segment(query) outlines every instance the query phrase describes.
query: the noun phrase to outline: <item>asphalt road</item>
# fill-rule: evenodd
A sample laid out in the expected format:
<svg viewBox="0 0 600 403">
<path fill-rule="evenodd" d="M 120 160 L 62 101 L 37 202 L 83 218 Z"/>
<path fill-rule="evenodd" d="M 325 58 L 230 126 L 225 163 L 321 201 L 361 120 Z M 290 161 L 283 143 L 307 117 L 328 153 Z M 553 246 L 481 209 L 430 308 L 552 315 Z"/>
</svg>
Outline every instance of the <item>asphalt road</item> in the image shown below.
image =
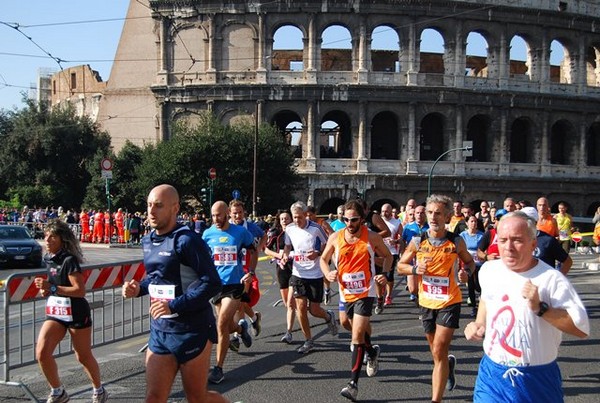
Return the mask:
<svg viewBox="0 0 600 403">
<path fill-rule="evenodd" d="M 274 267 L 263 261 L 258 270 L 262 293 L 258 308 L 263 314 L 263 330 L 250 349 L 241 348 L 239 353 L 228 352 L 224 370 L 226 379 L 221 385 L 210 385 L 233 401 L 242 401 L 246 403 L 279 402 L 293 403 L 330 402 L 346 402 L 338 393 L 348 380 L 351 355 L 349 351 L 350 334 L 343 330 L 335 337 L 328 334 L 326 326 L 319 320 L 311 320 L 317 348 L 308 355 L 300 355 L 296 351 L 302 337 L 299 331 L 294 332 L 295 341 L 293 346 L 281 343 L 280 339 L 285 329 L 285 307 L 277 303 L 279 292 L 274 281 Z M 363 372 L 359 384 L 359 400 L 363 402 L 407 402 L 430 401 L 431 358 L 414 305 L 409 302 L 402 285 L 396 284 L 396 295 L 393 306 L 373 318 L 374 342 L 381 346 L 380 371 L 374 378 L 368 378 Z M 570 336 L 564 337 L 559 358 L 566 402 L 600 402 L 600 341 L 596 330 L 600 322 L 600 272 L 582 268 L 582 264 L 598 258 L 593 256 L 572 255 L 575 262 L 570 277 L 586 306 L 591 320 L 592 334 L 588 339 L 580 340 Z M 137 351 L 146 343 L 146 336 L 132 339 L 94 349 L 100 363 L 104 382 L 111 395 L 110 401 L 140 402 L 144 400 L 145 385 L 143 355 Z M 465 341 L 461 331 L 456 331 L 452 352 L 457 358 L 457 388 L 445 394 L 445 401 L 472 401 L 472 393 L 479 361 L 482 355 L 481 345 Z M 60 373 L 73 401 L 89 401 L 91 394 L 89 383 L 73 356 L 59 358 Z M 47 387 L 35 365 L 13 370 L 11 380 L 21 380 L 41 400 L 47 393 Z M 14 402 L 28 400 L 20 388 L 0 385 L 0 401 Z M 170 402 L 185 401 L 179 377 L 172 390 Z M 465 307 L 461 327 L 470 320 L 466 315 L 470 310 Z M 336 294 L 329 308 L 337 310 Z M 104 251 L 104 257 L 115 255 L 111 247 L 110 252 Z"/>
</svg>

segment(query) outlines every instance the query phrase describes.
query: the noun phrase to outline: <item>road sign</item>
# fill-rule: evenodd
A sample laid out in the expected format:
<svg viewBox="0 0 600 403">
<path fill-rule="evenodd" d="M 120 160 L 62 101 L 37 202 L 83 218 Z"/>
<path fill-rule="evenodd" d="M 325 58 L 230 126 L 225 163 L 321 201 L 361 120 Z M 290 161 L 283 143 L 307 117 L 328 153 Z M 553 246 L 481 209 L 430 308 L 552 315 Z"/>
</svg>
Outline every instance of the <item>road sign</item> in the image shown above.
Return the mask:
<svg viewBox="0 0 600 403">
<path fill-rule="evenodd" d="M 572 240 L 576 243 L 577 243 L 581 242 L 583 237 L 581 233 L 579 232 L 573 232 L 571 236 Z"/>
<path fill-rule="evenodd" d="M 210 179 L 212 180 L 216 179 L 217 175 L 216 169 L 214 168 L 210 168 L 208 172 L 209 176 Z"/>
<path fill-rule="evenodd" d="M 112 170 L 113 164 L 111 160 L 107 158 L 103 158 L 101 162 L 101 169 L 107 171 L 108 171 Z"/>
<path fill-rule="evenodd" d="M 232 195 L 233 199 L 240 199 L 241 194 L 240 190 L 236 189 L 235 188 L 232 192 Z"/>
<path fill-rule="evenodd" d="M 113 163 L 110 159 L 106 158 L 103 158 L 100 163 L 101 169 L 101 178 L 106 179 L 112 179 L 112 171 Z"/>
</svg>

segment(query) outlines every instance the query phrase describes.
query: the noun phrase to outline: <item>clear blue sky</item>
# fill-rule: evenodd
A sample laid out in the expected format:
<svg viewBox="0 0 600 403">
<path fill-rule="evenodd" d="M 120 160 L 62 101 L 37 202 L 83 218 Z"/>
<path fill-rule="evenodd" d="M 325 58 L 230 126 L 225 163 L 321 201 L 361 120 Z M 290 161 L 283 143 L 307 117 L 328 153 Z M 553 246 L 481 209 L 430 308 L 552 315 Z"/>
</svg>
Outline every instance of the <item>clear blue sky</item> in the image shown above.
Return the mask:
<svg viewBox="0 0 600 403">
<path fill-rule="evenodd" d="M 66 61 L 62 63 L 63 68 L 89 63 L 93 69 L 99 72 L 103 80 L 108 80 L 127 9 L 130 0 L 22 0 L 18 1 L 2 0 L 0 19 L 1 23 L 18 24 L 21 30 L 42 48 L 53 56 Z M 0 23 L 0 108 L 10 109 L 14 106 L 23 107 L 21 91 L 28 92 L 29 85 L 36 82 L 39 68 L 51 68 L 59 71 L 59 65 L 17 30 Z"/>
<path fill-rule="evenodd" d="M 64 60 L 61 64 L 64 68 L 89 63 L 93 69 L 99 72 L 104 81 L 108 80 L 127 9 L 130 0 L 23 0 L 17 1 L 1 0 L 4 7 L 0 7 L 0 22 L 11 25 L 0 24 L 0 109 L 11 109 L 15 106 L 22 107 L 22 92 L 28 92 L 30 85 L 36 83 L 39 68 L 59 69 L 58 64 L 33 43 L 11 26 L 17 24 L 22 32 L 33 40 L 44 50 L 59 59 Z M 435 41 L 424 36 L 422 46 L 424 51 L 442 52 L 435 46 Z M 553 46 L 553 65 L 562 58 L 562 52 L 555 51 Z M 484 46 L 473 54 L 485 54 Z M 392 40 L 397 44 L 397 40 L 392 36 L 384 42 Z M 377 42 L 378 38 L 374 38 L 373 47 L 378 47 Z M 382 38 L 389 36 L 385 33 L 381 34 Z"/>
</svg>

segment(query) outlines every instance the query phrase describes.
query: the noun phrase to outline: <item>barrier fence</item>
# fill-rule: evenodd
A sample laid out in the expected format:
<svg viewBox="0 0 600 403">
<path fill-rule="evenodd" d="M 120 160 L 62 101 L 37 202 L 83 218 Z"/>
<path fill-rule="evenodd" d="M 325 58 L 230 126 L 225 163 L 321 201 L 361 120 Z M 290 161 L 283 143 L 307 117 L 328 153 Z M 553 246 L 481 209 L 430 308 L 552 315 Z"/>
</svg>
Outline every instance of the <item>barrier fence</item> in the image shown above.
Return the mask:
<svg viewBox="0 0 600 403">
<path fill-rule="evenodd" d="M 149 299 L 145 298 L 123 299 L 121 292 L 121 286 L 130 279 L 141 280 L 146 273 L 141 260 L 121 262 L 113 266 L 99 265 L 82 265 L 82 270 L 85 280 L 87 293 L 86 297 L 92 309 L 93 330 L 92 335 L 92 348 L 134 337 L 148 332 L 150 328 L 149 307 Z M 45 299 L 41 298 L 34 283 L 35 277 L 46 277 L 46 273 L 39 272 L 13 273 L 4 282 L 4 286 L 0 291 L 3 303 L 4 313 L 1 324 L 2 379 L 0 384 L 21 387 L 32 400 L 37 401 L 37 399 L 23 382 L 11 380 L 11 370 L 36 363 L 35 354 L 35 344 L 42 324 L 45 319 Z M 67 331 L 67 336 L 58 346 L 55 352 L 56 357 L 72 354 L 71 341 Z"/>
</svg>

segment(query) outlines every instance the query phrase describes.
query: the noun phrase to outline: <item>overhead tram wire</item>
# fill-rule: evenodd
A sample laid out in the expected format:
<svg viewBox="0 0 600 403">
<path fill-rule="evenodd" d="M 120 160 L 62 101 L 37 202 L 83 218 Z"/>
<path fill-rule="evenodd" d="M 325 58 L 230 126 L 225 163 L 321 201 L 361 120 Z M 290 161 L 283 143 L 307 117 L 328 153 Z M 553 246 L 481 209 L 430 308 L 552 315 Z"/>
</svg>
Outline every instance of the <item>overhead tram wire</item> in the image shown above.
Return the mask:
<svg viewBox="0 0 600 403">
<path fill-rule="evenodd" d="M 125 18 L 105 19 L 51 23 L 31 25 L 21 25 L 17 23 L 9 23 L 0 21 L 0 23 L 16 30 L 30 41 L 49 57 L 59 65 L 61 72 L 65 72 L 61 63 L 75 63 L 80 62 L 84 63 L 87 61 L 77 61 L 79 60 L 68 61 L 54 56 L 39 45 L 29 36 L 19 29 L 22 27 L 38 27 L 58 25 L 66 25 L 105 22 L 121 20 L 127 20 L 126 16 Z M 492 5 L 464 11 L 418 22 L 417 25 L 427 24 L 444 19 L 497 7 L 496 5 Z M 187 73 L 195 64 L 197 59 L 194 57 L 179 34 L 177 29 L 176 34 L 185 49 L 192 64 L 186 71 Z M 115 59 L 111 62 L 146 62 L 144 61 L 152 62 L 156 60 L 155 58 L 150 58 L 146 59 L 138 59 L 124 60 Z M 206 96 L 219 86 L 216 84 L 204 91 L 199 97 Z M 254 62 L 248 65 L 248 68 L 252 67 L 256 58 L 252 57 L 242 58 L 233 59 L 237 61 L 246 60 L 251 60 Z M 97 122 L 120 118 L 123 114 L 109 116 L 105 119 Z M 110 62 L 110 60 L 88 60 L 87 63 L 98 62 Z M 135 0 L 140 4 L 151 10 L 151 8 L 139 0 Z M 267 5 L 278 1 L 273 1 L 268 3 L 256 4 L 255 6 Z M 322 44 L 326 45 L 340 41 L 345 41 L 348 39 L 340 39 L 340 40 Z M 130 19 L 154 18 L 151 16 L 145 17 L 133 17 Z M 408 24 L 403 26 L 398 26 L 397 29 L 407 27 L 413 24 Z M 146 107 L 142 106 L 127 112 L 129 112 Z M 31 57 L 42 57 L 44 56 L 28 55 Z M 30 90 L 31 86 L 21 86 Z M 17 86 L 4 83 L 5 86 Z M 395 28 L 389 28 L 391 31 Z M 153 116 L 148 118 L 154 119 Z M 65 81 L 68 78 L 64 77 Z"/>
</svg>

